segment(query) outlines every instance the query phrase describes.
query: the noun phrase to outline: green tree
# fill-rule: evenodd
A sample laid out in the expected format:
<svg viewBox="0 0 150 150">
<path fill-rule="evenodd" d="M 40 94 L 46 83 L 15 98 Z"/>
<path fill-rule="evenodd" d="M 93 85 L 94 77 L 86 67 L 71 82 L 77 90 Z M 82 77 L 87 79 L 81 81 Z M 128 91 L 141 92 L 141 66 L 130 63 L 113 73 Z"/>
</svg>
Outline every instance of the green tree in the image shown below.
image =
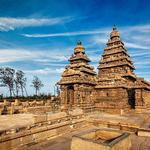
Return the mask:
<svg viewBox="0 0 150 150">
<path fill-rule="evenodd" d="M 39 94 L 40 90 L 44 85 L 40 79 L 36 76 L 34 76 L 32 83 L 31 87 L 32 85 L 35 89 L 35 95 L 37 96 Z"/>
<path fill-rule="evenodd" d="M 11 68 L 7 67 L 5 68 L 0 68 L 0 80 L 1 86 L 8 87 L 10 95 L 11 98 L 14 94 L 15 96 L 14 89 L 14 82 L 15 70 Z"/>
<path fill-rule="evenodd" d="M 27 78 L 25 77 L 25 73 L 23 71 L 19 70 L 16 72 L 15 80 L 16 90 L 16 94 L 18 97 L 19 89 L 20 89 L 23 97 L 24 95 L 24 90 L 26 93 L 27 96 L 26 85 Z"/>
</svg>

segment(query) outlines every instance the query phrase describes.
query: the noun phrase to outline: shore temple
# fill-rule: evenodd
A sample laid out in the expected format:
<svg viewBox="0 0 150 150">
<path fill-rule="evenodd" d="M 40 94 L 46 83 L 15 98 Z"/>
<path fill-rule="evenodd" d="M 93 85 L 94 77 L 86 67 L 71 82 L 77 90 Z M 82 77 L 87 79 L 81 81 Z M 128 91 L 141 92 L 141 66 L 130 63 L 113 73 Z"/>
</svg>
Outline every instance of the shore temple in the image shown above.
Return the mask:
<svg viewBox="0 0 150 150">
<path fill-rule="evenodd" d="M 101 109 L 125 109 L 147 107 L 150 103 L 149 98 L 150 100 L 150 83 L 143 78 L 137 77 L 134 72 L 135 68 L 130 56 L 123 42 L 120 37 L 120 34 L 116 27 L 114 27 L 111 33 L 103 53 L 100 60 L 98 67 L 98 74 L 94 71 L 94 67 L 89 64 L 90 60 L 86 54 L 85 48 L 80 41 L 79 41 L 74 49 L 74 53 L 72 55 L 69 60 L 70 64 L 66 66 L 59 83 L 61 90 L 61 104 L 68 108 L 72 108 L 78 106 L 82 107 L 87 106 L 94 106 Z"/>
</svg>

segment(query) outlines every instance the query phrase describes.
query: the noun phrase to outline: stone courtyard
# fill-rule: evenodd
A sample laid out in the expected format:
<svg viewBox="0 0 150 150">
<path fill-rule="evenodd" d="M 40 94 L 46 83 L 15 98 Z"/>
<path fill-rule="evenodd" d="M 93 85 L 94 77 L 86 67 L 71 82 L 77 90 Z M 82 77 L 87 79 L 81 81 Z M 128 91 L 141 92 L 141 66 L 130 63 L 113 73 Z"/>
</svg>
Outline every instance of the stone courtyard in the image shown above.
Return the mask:
<svg viewBox="0 0 150 150">
<path fill-rule="evenodd" d="M 69 112 L 69 114 L 62 112 L 49 113 L 40 115 L 28 114 L 17 114 L 12 116 L 10 115 L 1 116 L 0 119 L 1 138 L 0 139 L 0 149 L 8 149 L 27 150 L 31 149 L 36 150 L 43 150 L 41 149 L 50 150 L 56 150 L 60 149 L 65 150 L 71 150 L 72 136 L 95 129 L 111 129 L 128 133 L 131 135 L 131 150 L 149 150 L 150 146 L 150 117 L 149 113 L 138 113 L 133 112 L 122 114 L 112 114 L 101 112 L 94 111 L 96 112 L 83 113 L 80 109 L 78 109 Z"/>
<path fill-rule="evenodd" d="M 19 150 L 44 150 L 42 149 L 47 150 L 70 150 L 72 137 L 75 134 L 80 133 L 80 129 L 79 131 L 74 132 L 70 134 L 65 135 L 49 140 L 47 140 L 43 142 L 37 144 L 35 143 L 32 145 L 28 145 L 21 148 L 16 149 Z M 131 150 L 150 150 L 150 138 L 146 137 L 138 137 L 137 135 L 133 134 L 132 133 L 131 140 L 132 145 Z M 90 128 L 84 128 L 86 129 L 82 129 L 83 132 L 83 130 L 87 130 Z"/>
</svg>

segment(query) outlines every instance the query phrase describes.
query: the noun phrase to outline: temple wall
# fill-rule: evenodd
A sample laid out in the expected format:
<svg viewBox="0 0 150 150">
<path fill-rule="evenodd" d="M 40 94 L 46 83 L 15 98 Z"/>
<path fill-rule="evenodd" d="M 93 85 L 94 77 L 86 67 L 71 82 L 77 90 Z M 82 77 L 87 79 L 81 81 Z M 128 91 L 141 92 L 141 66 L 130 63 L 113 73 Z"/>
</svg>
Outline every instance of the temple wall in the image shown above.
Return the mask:
<svg viewBox="0 0 150 150">
<path fill-rule="evenodd" d="M 150 105 L 150 90 L 143 90 L 142 93 L 143 100 L 145 105 Z"/>
<path fill-rule="evenodd" d="M 135 92 L 136 106 L 145 106 L 150 105 L 150 90 L 142 89 L 136 89 Z"/>
<path fill-rule="evenodd" d="M 62 106 L 63 104 L 72 106 L 76 106 L 82 104 L 90 104 L 92 101 L 92 96 L 93 98 L 92 92 L 94 88 L 93 86 L 81 84 L 82 85 L 76 84 L 72 85 L 73 86 L 73 90 L 72 93 L 73 91 L 72 95 L 73 94 L 70 98 L 69 102 L 67 102 L 69 90 L 67 87 L 70 85 L 63 86 L 61 92 L 61 102 Z"/>
<path fill-rule="evenodd" d="M 95 92 L 94 96 L 95 98 L 95 106 L 98 108 L 115 108 L 119 109 L 128 107 L 128 97 L 126 89 L 120 88 L 107 88 L 105 89 L 96 89 Z"/>
<path fill-rule="evenodd" d="M 90 98 L 94 95 L 92 95 L 93 87 L 85 85 L 81 87 L 80 92 L 80 98 L 82 99 L 81 103 L 91 103 L 92 99 Z"/>
<path fill-rule="evenodd" d="M 96 89 L 95 92 L 95 100 L 96 102 L 109 101 L 116 101 L 120 100 L 119 101 L 123 100 L 127 100 L 127 94 L 126 89 L 120 88 L 104 88 L 106 89 L 102 88 L 104 89 Z"/>
<path fill-rule="evenodd" d="M 141 106 L 145 103 L 143 103 L 144 101 L 143 100 L 142 93 L 142 89 L 136 89 L 135 92 L 135 105 L 137 106 Z"/>
</svg>

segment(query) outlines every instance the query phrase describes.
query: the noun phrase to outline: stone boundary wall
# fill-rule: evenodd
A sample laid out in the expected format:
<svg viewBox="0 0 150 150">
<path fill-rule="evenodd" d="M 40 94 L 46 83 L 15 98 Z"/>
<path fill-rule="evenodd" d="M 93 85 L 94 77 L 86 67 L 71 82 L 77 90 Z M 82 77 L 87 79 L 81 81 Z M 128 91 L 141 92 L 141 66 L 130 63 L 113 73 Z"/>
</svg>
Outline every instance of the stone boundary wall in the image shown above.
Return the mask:
<svg viewBox="0 0 150 150">
<path fill-rule="evenodd" d="M 36 143 L 40 141 L 46 140 L 48 138 L 55 137 L 53 136 L 58 136 L 65 133 L 71 132 L 71 131 L 86 125 L 83 113 L 79 113 L 81 112 L 79 111 L 76 113 L 72 111 L 71 110 L 68 114 L 64 112 L 60 112 L 52 114 L 38 115 L 37 114 L 34 118 L 34 123 L 28 126 L 27 126 L 20 128 L 16 128 L 5 131 L 5 130 L 0 132 L 0 149 L 3 150 L 11 150 L 24 145 L 29 144 Z"/>
<path fill-rule="evenodd" d="M 43 113 L 51 111 L 54 111 L 59 109 L 59 107 L 56 103 L 51 101 L 52 100 L 42 100 L 38 101 L 40 100 L 28 101 L 20 101 L 19 99 L 15 99 L 14 102 L 11 102 L 7 100 L 5 100 L 2 102 L 0 102 L 0 115 L 12 114 L 25 113 L 29 112 L 30 113 Z"/>
</svg>

